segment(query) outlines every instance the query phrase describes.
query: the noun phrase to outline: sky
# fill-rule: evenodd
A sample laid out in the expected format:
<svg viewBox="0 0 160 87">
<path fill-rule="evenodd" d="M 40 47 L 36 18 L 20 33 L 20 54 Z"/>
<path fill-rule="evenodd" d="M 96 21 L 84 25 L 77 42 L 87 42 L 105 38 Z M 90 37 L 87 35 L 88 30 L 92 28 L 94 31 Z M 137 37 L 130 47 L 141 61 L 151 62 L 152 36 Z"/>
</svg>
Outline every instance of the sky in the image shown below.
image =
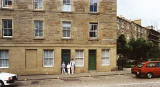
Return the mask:
<svg viewBox="0 0 160 87">
<path fill-rule="evenodd" d="M 117 15 L 119 16 L 121 15 L 128 19 L 134 20 L 135 19 L 141 19 L 142 21 L 142 26 L 148 26 L 152 25 L 157 29 L 155 30 L 159 30 L 160 28 L 160 0 L 117 0 Z"/>
</svg>

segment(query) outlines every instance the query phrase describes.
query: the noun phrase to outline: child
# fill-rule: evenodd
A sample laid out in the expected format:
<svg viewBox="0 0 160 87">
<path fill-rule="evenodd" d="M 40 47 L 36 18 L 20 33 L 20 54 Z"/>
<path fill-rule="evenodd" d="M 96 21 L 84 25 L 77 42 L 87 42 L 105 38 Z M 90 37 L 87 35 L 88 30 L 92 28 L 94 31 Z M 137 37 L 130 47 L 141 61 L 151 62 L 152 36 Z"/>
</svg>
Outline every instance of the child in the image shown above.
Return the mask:
<svg viewBox="0 0 160 87">
<path fill-rule="evenodd" d="M 68 63 L 67 68 L 68 73 L 70 76 L 70 70 L 71 66 L 70 63 Z"/>
<path fill-rule="evenodd" d="M 62 74 L 66 73 L 65 72 L 65 63 L 63 61 L 62 66 Z"/>
</svg>

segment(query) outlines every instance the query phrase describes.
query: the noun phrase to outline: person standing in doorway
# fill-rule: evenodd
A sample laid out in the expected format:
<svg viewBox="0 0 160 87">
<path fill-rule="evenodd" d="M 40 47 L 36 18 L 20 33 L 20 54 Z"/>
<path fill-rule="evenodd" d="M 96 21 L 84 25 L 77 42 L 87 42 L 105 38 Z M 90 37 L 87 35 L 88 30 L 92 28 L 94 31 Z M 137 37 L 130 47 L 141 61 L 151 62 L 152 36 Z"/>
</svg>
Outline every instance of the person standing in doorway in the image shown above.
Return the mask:
<svg viewBox="0 0 160 87">
<path fill-rule="evenodd" d="M 71 66 L 70 63 L 68 63 L 67 68 L 68 73 L 70 76 L 70 70 Z"/>
<path fill-rule="evenodd" d="M 65 74 L 65 63 L 63 61 L 62 66 L 62 74 Z"/>
<path fill-rule="evenodd" d="M 74 74 L 75 66 L 75 62 L 73 58 L 71 61 L 71 73 Z"/>
</svg>

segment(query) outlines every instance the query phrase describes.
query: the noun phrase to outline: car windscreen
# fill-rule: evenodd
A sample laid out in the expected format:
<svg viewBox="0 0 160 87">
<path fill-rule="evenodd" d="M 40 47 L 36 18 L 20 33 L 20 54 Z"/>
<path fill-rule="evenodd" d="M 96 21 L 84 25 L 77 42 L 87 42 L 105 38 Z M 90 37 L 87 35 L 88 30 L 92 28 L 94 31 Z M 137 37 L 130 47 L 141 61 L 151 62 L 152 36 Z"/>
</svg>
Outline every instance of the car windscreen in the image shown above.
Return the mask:
<svg viewBox="0 0 160 87">
<path fill-rule="evenodd" d="M 142 68 L 145 63 L 139 63 L 134 67 L 138 68 Z"/>
</svg>

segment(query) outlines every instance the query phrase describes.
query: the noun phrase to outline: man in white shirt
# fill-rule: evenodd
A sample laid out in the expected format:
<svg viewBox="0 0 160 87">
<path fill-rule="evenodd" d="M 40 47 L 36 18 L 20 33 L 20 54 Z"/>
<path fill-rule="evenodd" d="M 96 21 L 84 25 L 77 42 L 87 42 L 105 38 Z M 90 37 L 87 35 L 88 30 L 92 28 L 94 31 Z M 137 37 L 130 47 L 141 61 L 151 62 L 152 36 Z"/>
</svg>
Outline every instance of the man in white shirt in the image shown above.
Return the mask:
<svg viewBox="0 0 160 87">
<path fill-rule="evenodd" d="M 75 66 L 75 62 L 72 58 L 71 65 L 71 73 L 74 74 Z"/>
</svg>

